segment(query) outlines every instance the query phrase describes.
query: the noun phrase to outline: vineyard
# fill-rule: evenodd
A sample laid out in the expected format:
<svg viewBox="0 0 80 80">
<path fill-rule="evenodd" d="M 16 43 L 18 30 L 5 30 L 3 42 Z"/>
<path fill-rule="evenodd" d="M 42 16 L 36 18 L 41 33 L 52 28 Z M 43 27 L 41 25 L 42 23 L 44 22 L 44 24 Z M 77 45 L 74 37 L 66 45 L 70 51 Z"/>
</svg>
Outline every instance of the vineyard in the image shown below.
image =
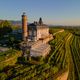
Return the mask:
<svg viewBox="0 0 80 80">
<path fill-rule="evenodd" d="M 0 80 L 56 80 L 57 75 L 61 75 L 59 74 L 60 70 L 62 72 L 66 70 L 68 71 L 68 80 L 80 80 L 80 67 L 79 69 L 80 65 L 80 30 L 78 29 L 79 30 L 75 29 L 64 29 L 64 31 L 62 32 L 60 32 L 54 35 L 54 33 L 60 30 L 61 29 L 56 30 L 58 29 L 51 28 L 51 33 L 53 33 L 54 39 L 48 43 L 51 45 L 51 50 L 49 55 L 47 56 L 45 57 L 47 58 L 41 58 L 41 60 L 42 64 L 33 64 L 29 63 L 29 61 L 23 64 L 21 64 L 17 62 L 13 65 L 9 66 L 6 66 L 4 69 L 0 70 Z M 8 62 L 4 63 L 7 64 L 7 63 Z M 1 54 L 0 56 L 1 58 Z M 56 73 L 56 77 L 55 76 Z"/>
</svg>

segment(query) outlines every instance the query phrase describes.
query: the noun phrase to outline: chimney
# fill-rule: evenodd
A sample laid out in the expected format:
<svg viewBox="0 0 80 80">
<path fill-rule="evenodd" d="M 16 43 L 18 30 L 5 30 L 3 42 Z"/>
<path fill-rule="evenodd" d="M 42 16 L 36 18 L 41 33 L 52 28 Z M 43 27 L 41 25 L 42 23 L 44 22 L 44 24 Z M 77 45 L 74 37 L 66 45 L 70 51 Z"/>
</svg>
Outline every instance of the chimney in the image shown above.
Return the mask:
<svg viewBox="0 0 80 80">
<path fill-rule="evenodd" d="M 22 15 L 22 39 L 23 41 L 27 41 L 28 34 L 27 23 L 27 17 L 24 12 Z"/>
</svg>

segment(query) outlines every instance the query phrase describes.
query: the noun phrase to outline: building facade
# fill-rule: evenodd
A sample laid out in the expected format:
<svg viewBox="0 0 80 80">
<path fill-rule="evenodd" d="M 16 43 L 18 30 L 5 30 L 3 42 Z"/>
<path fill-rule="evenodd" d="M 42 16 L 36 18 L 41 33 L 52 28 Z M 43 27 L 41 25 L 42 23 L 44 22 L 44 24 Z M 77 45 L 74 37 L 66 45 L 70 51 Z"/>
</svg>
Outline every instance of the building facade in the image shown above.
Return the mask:
<svg viewBox="0 0 80 80">
<path fill-rule="evenodd" d="M 28 35 L 29 33 L 28 39 L 31 40 L 36 41 L 46 37 L 49 36 L 49 29 L 47 25 L 43 24 L 42 19 L 40 17 L 39 22 L 35 22 L 31 24 L 28 25 Z"/>
<path fill-rule="evenodd" d="M 53 37 L 50 33 L 49 35 L 49 27 L 47 25 L 43 24 L 42 18 L 40 18 L 38 22 L 34 21 L 35 22 L 28 25 L 27 24 L 27 18 L 25 14 L 23 14 L 22 17 L 22 29 L 23 41 L 27 41 L 27 47 L 31 48 L 30 49 L 30 55 L 35 57 L 40 56 L 47 56 L 45 55 L 49 54 L 50 50 L 50 44 L 49 46 L 48 41 L 51 41 L 49 40 L 53 39 Z"/>
</svg>

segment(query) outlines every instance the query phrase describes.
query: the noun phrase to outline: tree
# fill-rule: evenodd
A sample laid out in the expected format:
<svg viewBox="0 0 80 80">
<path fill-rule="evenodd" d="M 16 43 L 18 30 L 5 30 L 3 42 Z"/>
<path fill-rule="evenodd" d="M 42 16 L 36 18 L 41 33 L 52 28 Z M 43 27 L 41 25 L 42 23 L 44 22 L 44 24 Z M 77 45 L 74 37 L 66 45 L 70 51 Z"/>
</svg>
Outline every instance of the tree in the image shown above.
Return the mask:
<svg viewBox="0 0 80 80">
<path fill-rule="evenodd" d="M 9 21 L 5 20 L 6 21 L 2 21 L 0 24 L 0 32 L 1 32 L 0 36 L 2 36 L 6 34 L 11 32 L 12 31 L 11 24 Z"/>
</svg>

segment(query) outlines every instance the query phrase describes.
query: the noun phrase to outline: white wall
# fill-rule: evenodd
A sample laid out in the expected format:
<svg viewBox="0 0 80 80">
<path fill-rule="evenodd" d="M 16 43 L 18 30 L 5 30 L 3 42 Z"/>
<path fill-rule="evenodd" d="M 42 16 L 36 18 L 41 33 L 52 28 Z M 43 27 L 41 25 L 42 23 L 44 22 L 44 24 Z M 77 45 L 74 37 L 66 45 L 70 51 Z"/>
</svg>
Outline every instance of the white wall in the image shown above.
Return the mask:
<svg viewBox="0 0 80 80">
<path fill-rule="evenodd" d="M 37 39 L 38 41 L 40 37 L 41 38 L 45 37 L 49 35 L 49 28 L 40 28 L 42 29 L 37 29 Z"/>
</svg>

